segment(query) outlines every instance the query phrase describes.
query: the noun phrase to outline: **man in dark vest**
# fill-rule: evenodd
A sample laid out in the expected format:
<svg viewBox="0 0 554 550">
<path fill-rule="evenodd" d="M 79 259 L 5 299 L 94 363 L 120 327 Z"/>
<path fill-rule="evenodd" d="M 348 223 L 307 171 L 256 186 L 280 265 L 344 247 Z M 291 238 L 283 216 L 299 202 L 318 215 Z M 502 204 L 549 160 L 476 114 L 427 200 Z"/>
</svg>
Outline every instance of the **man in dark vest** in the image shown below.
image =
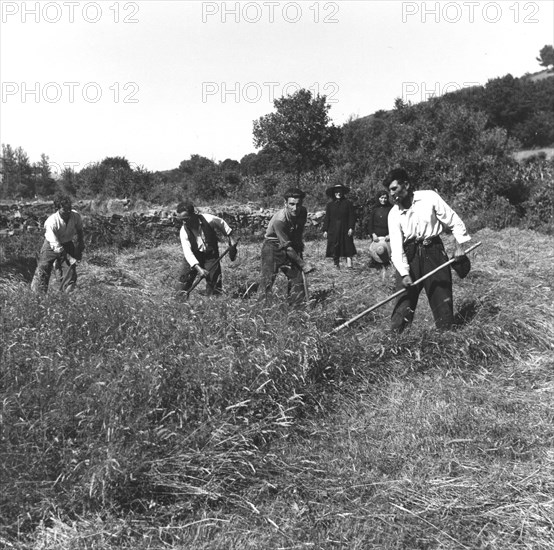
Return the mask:
<svg viewBox="0 0 554 550">
<path fill-rule="evenodd" d="M 207 288 L 207 295 L 220 294 L 222 290 L 222 274 L 220 262 L 217 261 L 219 256 L 218 241 L 216 229 L 228 238 L 229 246 L 232 247 L 228 255 L 233 262 L 236 257 L 236 242 L 232 236 L 232 229 L 224 220 L 214 215 L 197 213 L 193 204 L 188 200 L 177 205 L 177 216 L 183 222 L 180 231 L 180 238 L 184 254 L 184 259 L 179 272 L 176 288 L 180 297 L 189 291 L 198 275 L 206 278 Z"/>
</svg>

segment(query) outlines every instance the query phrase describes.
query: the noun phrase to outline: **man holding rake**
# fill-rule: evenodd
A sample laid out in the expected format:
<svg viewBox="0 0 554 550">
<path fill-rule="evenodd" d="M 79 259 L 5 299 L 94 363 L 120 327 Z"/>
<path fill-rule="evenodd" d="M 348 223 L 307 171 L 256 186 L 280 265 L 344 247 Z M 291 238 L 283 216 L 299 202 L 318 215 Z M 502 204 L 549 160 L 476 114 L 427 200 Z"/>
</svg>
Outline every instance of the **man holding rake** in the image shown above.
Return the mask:
<svg viewBox="0 0 554 550">
<path fill-rule="evenodd" d="M 440 236 L 446 228 L 451 231 L 456 241 L 456 249 L 454 254 L 459 263 L 452 266 L 462 276 L 466 276 L 457 270 L 463 270 L 469 263 L 462 246 L 471 239 L 462 220 L 437 193 L 431 190 L 415 191 L 406 171 L 398 167 L 390 172 L 383 183 L 388 190 L 394 205 L 388 217 L 392 262 L 396 269 L 396 291 L 405 288 L 406 292 L 399 296 L 393 310 L 391 324 L 392 329 L 400 333 L 412 322 L 421 289 L 425 289 L 437 328 L 445 330 L 450 328 L 454 321 L 451 269 L 449 265 L 439 270 L 424 281 L 414 286 L 412 283 L 447 262 L 448 258 Z"/>
</svg>

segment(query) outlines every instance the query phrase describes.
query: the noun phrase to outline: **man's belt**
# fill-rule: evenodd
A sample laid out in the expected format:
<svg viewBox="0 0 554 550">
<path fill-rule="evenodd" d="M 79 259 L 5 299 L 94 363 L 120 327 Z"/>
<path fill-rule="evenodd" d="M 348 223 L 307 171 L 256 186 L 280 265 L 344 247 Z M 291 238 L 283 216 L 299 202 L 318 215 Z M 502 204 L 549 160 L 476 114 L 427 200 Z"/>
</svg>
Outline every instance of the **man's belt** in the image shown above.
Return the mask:
<svg viewBox="0 0 554 550">
<path fill-rule="evenodd" d="M 404 242 L 404 246 L 414 244 L 418 246 L 427 247 L 431 245 L 436 244 L 442 243 L 440 236 L 435 236 L 423 238 L 415 238 L 409 239 Z"/>
</svg>

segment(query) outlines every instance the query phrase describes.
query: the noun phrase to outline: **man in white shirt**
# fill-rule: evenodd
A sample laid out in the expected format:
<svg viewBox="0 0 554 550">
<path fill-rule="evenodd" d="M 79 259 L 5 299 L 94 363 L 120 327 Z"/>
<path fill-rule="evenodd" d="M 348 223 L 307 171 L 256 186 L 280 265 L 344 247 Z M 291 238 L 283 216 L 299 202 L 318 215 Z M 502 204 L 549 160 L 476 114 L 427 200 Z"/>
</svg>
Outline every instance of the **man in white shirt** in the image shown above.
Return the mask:
<svg viewBox="0 0 554 550">
<path fill-rule="evenodd" d="M 411 283 L 448 261 L 440 235 L 445 228 L 451 231 L 456 241 L 455 257 L 461 257 L 465 254 L 462 245 L 471 239 L 462 220 L 436 192 L 429 190 L 414 191 L 406 170 L 397 168 L 390 172 L 384 182 L 394 205 L 388 216 L 392 262 L 396 269 L 396 291 L 405 288 L 406 292 L 398 298 L 393 310 L 391 324 L 393 330 L 401 332 L 412 322 L 421 289 L 425 289 L 437 328 L 445 330 L 450 328 L 454 322 L 451 269 L 448 265 L 416 286 Z"/>
<path fill-rule="evenodd" d="M 189 291 L 198 275 L 206 278 L 207 288 L 207 295 L 220 294 L 222 290 L 222 272 L 219 257 L 218 240 L 216 230 L 226 236 L 230 247 L 229 256 L 233 262 L 236 257 L 236 242 L 232 235 L 232 229 L 222 218 L 209 214 L 201 214 L 197 213 L 193 204 L 188 200 L 177 205 L 177 215 L 181 222 L 180 236 L 184 257 L 178 276 L 176 287 L 179 297 L 183 297 Z"/>
<path fill-rule="evenodd" d="M 47 292 L 52 270 L 55 264 L 60 272 L 60 290 L 64 292 L 72 292 L 75 288 L 77 279 L 76 262 L 82 258 L 82 254 L 85 249 L 82 218 L 78 212 L 72 209 L 71 199 L 68 195 L 60 194 L 54 198 L 55 213 L 48 217 L 44 224 L 45 232 L 45 239 L 39 254 L 38 264 L 31 285 L 32 290 L 40 292 Z M 77 236 L 77 247 L 73 242 Z"/>
</svg>

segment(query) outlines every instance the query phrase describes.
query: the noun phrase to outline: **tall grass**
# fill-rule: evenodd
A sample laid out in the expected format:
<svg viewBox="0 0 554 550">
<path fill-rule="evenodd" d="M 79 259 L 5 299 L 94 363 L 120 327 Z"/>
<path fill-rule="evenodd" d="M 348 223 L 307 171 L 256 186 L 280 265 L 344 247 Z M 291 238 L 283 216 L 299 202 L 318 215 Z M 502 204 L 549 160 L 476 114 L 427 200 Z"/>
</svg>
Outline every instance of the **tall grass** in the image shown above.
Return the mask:
<svg viewBox="0 0 554 550">
<path fill-rule="evenodd" d="M 2 478 L 0 541 L 8 547 L 56 550 L 104 548 L 554 548 L 551 490 L 554 486 L 554 439 L 551 373 L 553 322 L 551 307 L 551 238 L 530 232 L 483 230 L 477 237 L 485 242 L 467 279 L 455 283 L 460 326 L 447 334 L 434 331 L 423 295 L 413 328 L 399 337 L 389 333 L 386 307 L 335 336 L 328 336 L 340 317 L 350 317 L 390 293 L 388 277 L 367 269 L 364 242 L 354 271 L 335 272 L 321 259 L 317 241 L 309 243 L 307 253 L 320 267 L 310 278 L 312 294 L 323 298 L 302 309 L 291 309 L 284 303 L 285 281 L 277 281 L 275 302 L 234 298 L 240 285 L 258 275 L 259 246 L 241 247 L 237 262 L 224 264 L 225 295 L 215 300 L 202 296 L 200 286 L 186 303 L 175 302 L 166 288 L 180 253 L 178 244 L 121 253 L 95 251 L 95 263 L 82 263 L 79 289 L 74 295 L 34 295 L 17 279 L 0 283 L 1 324 Z M 134 277 L 136 286 L 106 284 L 106 272 Z"/>
</svg>

